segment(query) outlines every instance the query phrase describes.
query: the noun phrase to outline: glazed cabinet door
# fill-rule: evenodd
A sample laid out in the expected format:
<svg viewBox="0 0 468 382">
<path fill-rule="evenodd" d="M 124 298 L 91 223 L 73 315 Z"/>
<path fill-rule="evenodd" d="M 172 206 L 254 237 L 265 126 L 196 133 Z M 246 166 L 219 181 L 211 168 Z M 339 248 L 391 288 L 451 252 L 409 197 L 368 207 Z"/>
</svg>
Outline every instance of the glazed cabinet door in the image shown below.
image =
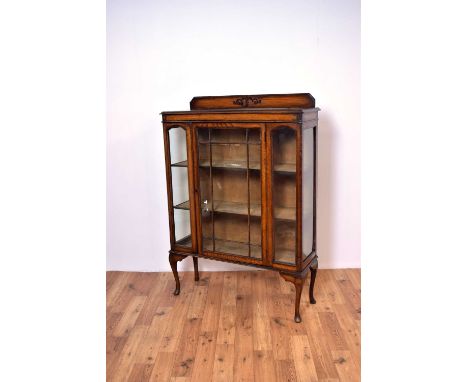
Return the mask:
<svg viewBox="0 0 468 382">
<path fill-rule="evenodd" d="M 197 191 L 199 202 L 199 251 L 207 256 L 229 259 L 235 261 L 262 264 L 262 176 L 263 172 L 262 155 L 262 125 L 258 124 L 219 125 L 213 124 L 194 124 L 195 140 L 195 162 L 197 178 Z"/>
<path fill-rule="evenodd" d="M 269 199 L 269 245 L 269 259 L 274 268 L 300 269 L 301 261 L 298 255 L 302 247 L 299 234 L 301 221 L 300 208 L 301 193 L 300 182 L 301 178 L 300 135 L 300 126 L 296 124 L 269 124 L 267 132 L 268 155 Z"/>
<path fill-rule="evenodd" d="M 192 146 L 191 131 L 190 125 L 186 124 L 164 124 L 164 132 L 166 163 L 166 170 L 168 194 L 169 219 L 170 227 L 171 249 L 183 252 L 196 252 L 197 248 L 196 233 L 194 192 L 193 181 Z"/>
</svg>

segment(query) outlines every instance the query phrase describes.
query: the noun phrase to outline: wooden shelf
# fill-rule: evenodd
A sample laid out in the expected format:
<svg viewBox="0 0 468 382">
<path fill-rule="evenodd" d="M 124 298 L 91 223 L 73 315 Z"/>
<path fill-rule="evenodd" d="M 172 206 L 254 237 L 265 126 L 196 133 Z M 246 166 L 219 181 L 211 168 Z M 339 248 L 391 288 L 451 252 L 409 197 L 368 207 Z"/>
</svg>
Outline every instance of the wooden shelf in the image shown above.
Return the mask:
<svg viewBox="0 0 468 382">
<path fill-rule="evenodd" d="M 185 237 L 177 241 L 176 240 L 176 245 L 178 245 L 186 247 L 191 247 L 192 245 L 191 235 L 189 235 Z"/>
<path fill-rule="evenodd" d="M 174 206 L 173 208 L 177 209 L 188 210 L 190 209 L 190 204 L 188 200 L 186 201 L 181 203 Z"/>
<path fill-rule="evenodd" d="M 215 168 L 241 169 L 247 169 L 247 162 L 245 161 L 229 161 L 217 160 L 213 160 L 212 163 L 212 167 Z M 249 169 L 258 170 L 260 170 L 260 163 L 258 162 L 252 162 L 252 160 L 249 164 Z M 208 161 L 202 161 L 198 164 L 202 167 L 209 168 L 210 166 L 210 162 Z"/>
<path fill-rule="evenodd" d="M 228 213 L 242 215 L 248 215 L 248 205 L 244 203 L 240 203 L 225 201 L 214 201 L 213 204 L 214 211 L 217 212 Z M 250 215 L 260 217 L 261 215 L 261 204 L 250 204 Z"/>
<path fill-rule="evenodd" d="M 248 141 L 250 142 L 242 141 L 235 141 L 231 142 L 223 141 L 211 141 L 211 144 L 214 145 L 243 145 L 247 144 L 252 145 L 259 145 L 262 143 L 259 141 Z M 210 144 L 210 142 L 208 141 L 202 140 L 204 141 L 199 141 L 199 144 Z"/>
<path fill-rule="evenodd" d="M 171 167 L 187 167 L 188 165 L 188 163 L 186 159 L 185 161 L 183 161 L 171 164 Z"/>
<path fill-rule="evenodd" d="M 213 160 L 213 168 L 234 168 L 247 169 L 247 161 L 229 161 Z M 279 172 L 292 173 L 296 173 L 296 164 L 284 163 L 274 164 L 274 171 Z M 188 167 L 188 161 L 182 161 L 175 163 L 171 164 L 172 167 Z M 260 163 L 251 161 L 249 168 L 255 170 L 260 170 L 261 168 Z M 209 161 L 203 161 L 199 163 L 201 167 L 209 167 L 210 165 Z"/>
<path fill-rule="evenodd" d="M 274 170 L 275 172 L 290 173 L 296 173 L 296 164 L 294 163 L 278 163 L 274 165 Z"/>
<path fill-rule="evenodd" d="M 225 253 L 248 257 L 249 253 L 249 245 L 248 243 L 232 241 L 219 239 L 215 238 L 215 251 Z M 250 257 L 261 259 L 261 245 L 250 244 Z M 210 238 L 203 238 L 203 249 L 207 251 L 213 251 L 213 240 Z"/>
<path fill-rule="evenodd" d="M 212 167 L 215 168 L 240 169 L 247 169 L 247 161 L 238 161 L 232 162 L 234 161 L 212 160 Z M 289 173 L 294 174 L 296 171 L 296 164 L 281 163 L 274 165 L 274 171 L 282 173 Z M 249 169 L 254 170 L 261 170 L 260 162 L 256 162 L 250 161 L 249 165 Z M 200 167 L 209 168 L 211 163 L 208 161 L 202 161 L 198 163 Z"/>
<path fill-rule="evenodd" d="M 279 220 L 296 221 L 296 210 L 295 208 L 285 207 L 276 207 L 278 206 L 274 207 L 274 218 Z"/>
<path fill-rule="evenodd" d="M 248 215 L 248 205 L 245 203 L 240 203 L 225 201 L 214 201 L 213 206 L 215 212 L 229 213 L 241 215 Z M 274 207 L 274 215 L 275 219 L 292 221 L 296 220 L 296 208 L 278 207 Z M 261 204 L 257 203 L 251 203 L 250 208 L 250 215 L 252 216 L 261 217 Z M 209 202 L 207 206 L 210 206 Z"/>
<path fill-rule="evenodd" d="M 249 244 L 247 243 L 225 240 L 219 239 L 215 239 L 215 252 L 230 253 L 235 255 L 244 256 L 248 256 L 248 250 Z M 277 249 L 274 254 L 274 262 L 278 262 L 288 264 L 295 264 L 295 251 L 291 250 L 283 249 Z M 261 245 L 250 244 L 250 251 L 251 249 L 250 257 L 261 259 Z M 203 238 L 203 249 L 209 251 L 213 251 L 213 240 L 210 238 Z"/>
<path fill-rule="evenodd" d="M 240 215 L 248 215 L 248 205 L 245 203 L 241 203 L 226 201 L 214 201 L 213 204 L 214 212 L 235 214 Z M 274 218 L 279 220 L 294 221 L 296 220 L 296 208 L 278 207 L 274 207 Z M 261 217 L 261 204 L 257 203 L 251 203 L 250 208 L 250 216 Z M 181 203 L 174 206 L 175 210 L 176 209 L 190 210 L 189 200 Z M 208 202 L 208 207 L 211 208 L 211 204 L 212 203 Z M 206 206 L 203 204 L 202 208 Z"/>
</svg>

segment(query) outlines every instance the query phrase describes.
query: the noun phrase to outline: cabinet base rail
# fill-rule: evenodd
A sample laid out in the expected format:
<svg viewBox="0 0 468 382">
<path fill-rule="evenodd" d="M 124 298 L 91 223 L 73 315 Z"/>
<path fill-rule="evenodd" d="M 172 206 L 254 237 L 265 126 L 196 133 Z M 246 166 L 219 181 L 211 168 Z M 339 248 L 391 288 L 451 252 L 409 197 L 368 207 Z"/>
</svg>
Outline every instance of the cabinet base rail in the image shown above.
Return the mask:
<svg viewBox="0 0 468 382">
<path fill-rule="evenodd" d="M 261 265 L 257 265 L 239 262 L 231 261 L 238 264 L 249 266 L 254 266 L 261 269 L 277 271 L 284 280 L 292 283 L 295 287 L 295 310 L 294 321 L 299 324 L 302 320 L 300 314 L 300 302 L 303 286 L 308 273 L 310 270 L 311 277 L 309 289 L 309 301 L 311 305 L 316 303 L 313 293 L 318 266 L 318 258 L 315 254 L 314 256 L 306 268 L 300 272 L 291 272 L 283 270 L 279 270 L 272 267 Z M 194 277 L 195 281 L 199 281 L 198 260 L 198 256 L 190 253 L 184 254 L 177 252 L 169 251 L 169 261 L 175 279 L 176 287 L 174 291 L 174 295 L 180 295 L 180 281 L 177 267 L 177 263 L 188 257 L 192 257 L 194 266 Z"/>
</svg>

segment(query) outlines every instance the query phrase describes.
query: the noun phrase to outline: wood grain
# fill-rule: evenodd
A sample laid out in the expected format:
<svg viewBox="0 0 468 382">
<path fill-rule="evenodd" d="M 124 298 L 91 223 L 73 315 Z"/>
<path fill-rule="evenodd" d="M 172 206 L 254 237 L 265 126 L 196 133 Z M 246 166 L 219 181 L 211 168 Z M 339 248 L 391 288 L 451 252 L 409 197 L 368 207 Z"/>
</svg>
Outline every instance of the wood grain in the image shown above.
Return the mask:
<svg viewBox="0 0 468 382">
<path fill-rule="evenodd" d="M 277 107 L 290 108 L 311 108 L 315 107 L 315 99 L 308 93 L 296 93 L 294 94 L 271 94 L 249 95 L 208 96 L 201 96 L 195 97 L 191 100 L 190 105 L 191 110 L 208 109 L 224 109 L 243 108 L 247 107 L 252 108 L 273 108 Z"/>
<path fill-rule="evenodd" d="M 164 122 L 172 123 L 197 122 L 199 121 L 204 122 L 261 122 L 265 121 L 276 122 L 299 122 L 302 115 L 301 109 L 295 112 L 293 111 L 285 109 L 285 111 L 279 112 L 275 111 L 257 112 L 259 111 L 253 112 L 239 113 L 241 112 L 232 113 L 224 111 L 220 112 L 210 112 L 206 111 L 200 112 L 185 112 L 181 113 L 175 112 L 166 112 L 162 113 Z"/>
<path fill-rule="evenodd" d="M 215 272 L 202 272 L 199 282 L 194 282 L 192 272 L 181 272 L 181 292 L 179 296 L 172 295 L 172 273 L 147 273 L 107 272 L 107 381 L 270 381 L 360 381 L 360 270 L 320 270 L 316 280 L 316 305 L 311 305 L 306 298 L 301 300 L 302 323 L 297 324 L 290 318 L 295 299 L 293 284 L 285 282 L 275 271 Z M 308 288 L 308 277 L 303 288 Z"/>
</svg>

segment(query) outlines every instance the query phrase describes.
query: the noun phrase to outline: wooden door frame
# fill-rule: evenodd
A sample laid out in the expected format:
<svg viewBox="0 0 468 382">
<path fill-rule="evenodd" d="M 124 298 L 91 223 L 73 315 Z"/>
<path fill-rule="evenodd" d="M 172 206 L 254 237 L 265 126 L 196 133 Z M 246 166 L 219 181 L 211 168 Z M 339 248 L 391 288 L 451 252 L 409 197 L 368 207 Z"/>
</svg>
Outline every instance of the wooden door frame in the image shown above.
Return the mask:
<svg viewBox="0 0 468 382">
<path fill-rule="evenodd" d="M 195 210 L 197 229 L 198 255 L 202 257 L 234 262 L 235 263 L 257 265 L 265 265 L 264 258 L 266 254 L 266 231 L 267 233 L 266 224 L 267 219 L 265 215 L 266 207 L 265 199 L 266 195 L 264 195 L 265 189 L 264 185 L 265 169 L 261 167 L 261 209 L 262 213 L 261 220 L 261 240 L 262 258 L 260 259 L 214 251 L 203 251 L 203 244 L 201 214 L 201 200 L 200 189 L 198 138 L 197 129 L 205 128 L 212 129 L 257 129 L 260 131 L 261 151 L 261 162 L 263 167 L 264 163 L 264 154 L 265 146 L 264 137 L 265 123 L 237 122 L 230 123 L 222 122 L 194 122 L 191 124 L 192 132 L 192 145 L 194 185 L 196 205 Z"/>
<path fill-rule="evenodd" d="M 268 220 L 267 224 L 268 230 L 268 248 L 267 265 L 277 269 L 292 271 L 302 271 L 302 215 L 301 211 L 302 205 L 302 127 L 300 123 L 290 123 L 277 122 L 273 123 L 266 123 L 266 146 L 267 150 L 266 154 L 267 176 L 265 187 L 267 192 Z M 281 263 L 277 263 L 273 261 L 275 237 L 274 230 L 274 218 L 273 214 L 274 210 L 273 199 L 273 164 L 272 141 L 272 133 L 281 128 L 289 128 L 295 131 L 296 139 L 296 231 L 296 242 L 295 255 L 296 263 L 289 265 Z"/>
</svg>

